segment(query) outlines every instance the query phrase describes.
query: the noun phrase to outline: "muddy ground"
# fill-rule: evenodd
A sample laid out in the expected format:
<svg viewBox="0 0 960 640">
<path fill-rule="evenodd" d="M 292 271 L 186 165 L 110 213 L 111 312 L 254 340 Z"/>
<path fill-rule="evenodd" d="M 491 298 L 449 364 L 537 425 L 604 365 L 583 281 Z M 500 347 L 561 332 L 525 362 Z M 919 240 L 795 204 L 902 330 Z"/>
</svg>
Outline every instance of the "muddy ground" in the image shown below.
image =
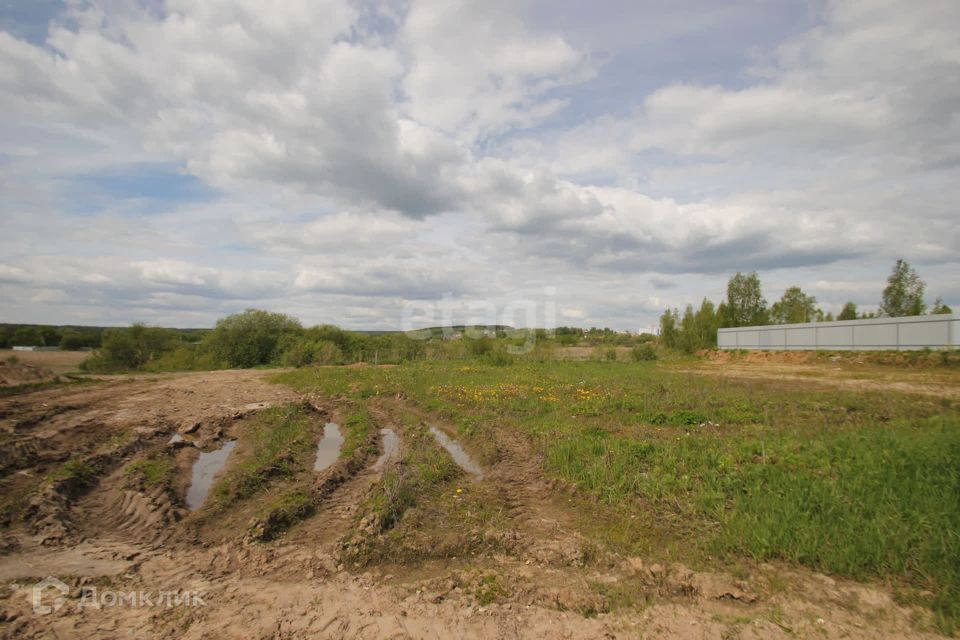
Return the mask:
<svg viewBox="0 0 960 640">
<path fill-rule="evenodd" d="M 400 396 L 370 403 L 375 429 L 391 429 L 399 438 L 399 450 L 384 458 L 379 437 L 347 462 L 288 481 L 310 487 L 317 510 L 267 543 L 256 538 L 258 503 L 277 498 L 271 489 L 232 509 L 190 512 L 186 504 L 191 466 L 200 454 L 237 437 L 246 420 L 273 405 L 305 403 L 320 421 L 343 419 L 343 398 L 305 397 L 267 381 L 267 372 L 223 371 L 106 380 L 0 398 L 3 531 L 0 560 L 0 637 L 19 638 L 325 638 L 627 638 L 926 637 L 923 611 L 897 606 L 887 590 L 785 567 L 761 564 L 731 575 L 656 564 L 645 558 L 617 556 L 589 544 L 577 529 L 576 499 L 550 484 L 541 474 L 539 461 L 522 438 L 504 434 L 491 447 L 496 450 L 480 479 L 464 473 L 455 493 L 407 510 L 390 532 L 364 512 L 371 492 L 390 474 L 401 473 L 399 463 L 427 422 L 445 426 Z M 173 471 L 150 485 L 130 469 L 161 458 Z M 32 585 L 49 575 L 67 585 L 60 601 L 57 582 L 45 590 L 35 612 Z M 474 504 L 489 510 L 477 526 L 472 521 Z M 120 594 L 139 594 L 135 607 Z"/>
</svg>

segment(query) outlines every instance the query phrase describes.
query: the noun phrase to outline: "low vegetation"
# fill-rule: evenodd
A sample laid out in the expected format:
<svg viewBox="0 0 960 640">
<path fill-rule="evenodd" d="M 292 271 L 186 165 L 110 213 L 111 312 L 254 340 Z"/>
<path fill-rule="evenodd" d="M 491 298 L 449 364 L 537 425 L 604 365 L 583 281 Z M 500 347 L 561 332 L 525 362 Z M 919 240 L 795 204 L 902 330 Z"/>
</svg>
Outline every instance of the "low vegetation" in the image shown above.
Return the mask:
<svg viewBox="0 0 960 640">
<path fill-rule="evenodd" d="M 301 405 L 297 405 L 258 414 L 256 427 L 245 431 L 241 437 L 254 454 L 246 456 L 238 467 L 234 467 L 217 489 L 222 497 L 233 489 L 232 483 L 239 479 L 255 492 L 276 481 L 294 481 L 274 487 L 276 495 L 263 504 L 248 530 L 253 540 L 266 541 L 274 539 L 298 522 L 314 514 L 327 486 L 313 482 L 311 464 L 323 423 L 312 412 Z M 340 450 L 338 462 L 343 470 L 376 454 L 376 427 L 365 408 L 361 408 L 347 416 L 343 424 L 344 440 Z M 304 429 L 304 417 L 315 423 L 312 429 Z M 338 473 L 330 478 L 336 483 L 345 476 Z M 253 493 L 236 494 L 235 500 Z M 290 451 L 288 455 L 277 454 L 282 451 Z"/>
<path fill-rule="evenodd" d="M 372 439 L 377 429 L 366 409 L 361 406 L 356 412 L 351 414 L 345 419 L 344 428 L 345 434 L 340 456 L 344 458 L 349 458 L 362 453 L 375 453 L 375 444 Z M 372 450 L 364 451 L 360 450 L 372 446 Z"/>
<path fill-rule="evenodd" d="M 251 530 L 254 538 L 260 541 L 268 541 L 276 538 L 296 523 L 308 518 L 316 512 L 316 497 L 308 490 L 294 488 L 283 492 L 280 496 L 263 507 Z"/>
<path fill-rule="evenodd" d="M 478 357 L 472 362 L 420 362 L 393 369 L 300 370 L 279 375 L 279 380 L 300 389 L 347 396 L 357 402 L 400 392 L 441 419 L 460 426 L 461 435 L 481 449 L 503 430 L 524 434 L 543 457 L 545 472 L 589 498 L 595 519 L 606 523 L 597 540 L 619 551 L 702 563 L 774 560 L 800 564 L 838 575 L 889 580 L 906 596 L 931 605 L 944 629 L 950 630 L 960 616 L 960 476 L 960 410 L 950 401 L 912 396 L 823 389 L 774 381 L 748 382 L 677 374 L 657 365 L 591 362 L 519 363 L 506 367 L 491 366 Z M 435 483 L 446 484 L 446 472 L 429 459 L 430 443 L 413 443 L 402 471 L 385 479 L 376 507 L 387 528 Z"/>
<path fill-rule="evenodd" d="M 323 423 L 309 408 L 299 404 L 290 404 L 267 409 L 248 419 L 243 426 L 237 460 L 217 483 L 212 492 L 216 500 L 216 507 L 221 509 L 255 494 L 274 480 L 288 478 L 309 468 L 318 438 L 322 431 Z"/>
<path fill-rule="evenodd" d="M 639 347 L 631 356 L 636 359 L 656 359 L 653 334 L 631 334 L 604 328 L 584 329 L 561 327 L 549 332 L 542 329 L 514 329 L 503 327 L 448 327 L 407 332 L 364 333 L 348 331 L 327 324 L 304 328 L 298 320 L 283 314 L 251 309 L 221 319 L 213 330 L 176 330 L 135 324 L 127 329 L 104 329 L 98 349 L 80 366 L 87 371 L 100 373 L 194 371 L 237 368 L 350 364 L 360 362 L 375 364 L 397 364 L 416 360 L 465 359 L 480 356 L 491 365 L 506 366 L 518 359 L 550 360 L 561 347 L 579 345 L 601 350 L 604 358 L 619 359 L 615 347 Z"/>
<path fill-rule="evenodd" d="M 172 477 L 176 470 L 174 462 L 168 455 L 155 455 L 132 463 L 125 468 L 126 475 L 146 487 L 158 486 L 167 483 Z"/>
</svg>

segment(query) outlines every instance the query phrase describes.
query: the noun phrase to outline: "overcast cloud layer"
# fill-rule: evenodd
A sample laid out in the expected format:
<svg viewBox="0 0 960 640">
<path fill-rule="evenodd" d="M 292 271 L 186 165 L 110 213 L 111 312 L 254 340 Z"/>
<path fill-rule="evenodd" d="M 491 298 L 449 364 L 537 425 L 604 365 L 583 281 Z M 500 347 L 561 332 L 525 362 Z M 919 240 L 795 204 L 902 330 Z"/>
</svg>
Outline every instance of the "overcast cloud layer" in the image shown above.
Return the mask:
<svg viewBox="0 0 960 640">
<path fill-rule="evenodd" d="M 960 306 L 960 4 L 953 0 L 602 2 L 535 0 L 521 2 L 437 0 L 371 4 L 338 0 L 288 0 L 268 6 L 254 0 L 50 1 L 0 4 L 0 212 L 0 321 L 93 324 L 150 323 L 209 327 L 217 317 L 252 306 L 292 313 L 307 323 L 330 322 L 357 329 L 397 329 L 410 309 L 445 299 L 468 305 L 490 300 L 500 309 L 521 298 L 555 305 L 557 323 L 630 329 L 652 326 L 663 308 L 720 296 L 734 271 L 758 270 L 771 302 L 789 285 L 801 285 L 835 313 L 846 300 L 873 307 L 894 259 L 907 257 L 928 282 L 928 295 Z"/>
</svg>

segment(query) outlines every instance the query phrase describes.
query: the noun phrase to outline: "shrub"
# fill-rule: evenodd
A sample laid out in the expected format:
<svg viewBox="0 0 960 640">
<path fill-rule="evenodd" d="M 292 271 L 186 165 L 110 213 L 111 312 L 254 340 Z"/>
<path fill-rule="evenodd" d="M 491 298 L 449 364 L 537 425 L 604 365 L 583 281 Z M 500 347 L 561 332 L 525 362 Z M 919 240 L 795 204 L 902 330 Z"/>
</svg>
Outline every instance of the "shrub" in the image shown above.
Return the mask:
<svg viewBox="0 0 960 640">
<path fill-rule="evenodd" d="M 502 350 L 493 350 L 482 357 L 485 362 L 494 366 L 508 366 L 514 363 L 513 357 Z"/>
<path fill-rule="evenodd" d="M 102 346 L 95 356 L 81 363 L 81 368 L 96 371 L 111 371 L 136 369 L 158 358 L 165 352 L 173 349 L 175 344 L 175 335 L 173 331 L 157 327 L 149 327 L 138 323 L 127 329 L 108 330 L 104 334 Z"/>
<path fill-rule="evenodd" d="M 304 338 L 300 338 L 285 347 L 281 356 L 280 361 L 284 366 L 293 367 L 301 367 L 312 363 L 314 358 L 314 349 L 315 343 Z"/>
<path fill-rule="evenodd" d="M 314 341 L 304 338 L 300 338 L 295 340 L 284 350 L 280 360 L 284 366 L 299 367 L 311 364 L 337 364 L 343 361 L 343 354 L 339 347 L 333 342 L 325 340 Z"/>
<path fill-rule="evenodd" d="M 491 353 L 493 350 L 493 342 L 488 336 L 484 336 L 478 339 L 469 339 L 469 347 L 471 355 L 484 356 Z"/>
<path fill-rule="evenodd" d="M 334 342 L 326 341 L 319 341 L 315 343 L 314 357 L 313 362 L 319 364 L 340 364 L 343 360 L 343 354 L 340 348 Z"/>
<path fill-rule="evenodd" d="M 218 321 L 216 327 L 210 335 L 207 344 L 214 357 L 234 367 L 247 368 L 278 361 L 281 353 L 277 346 L 283 343 L 284 336 L 302 336 L 303 330 L 298 320 L 284 314 L 267 312 L 262 310 L 250 309 L 241 313 L 229 316 Z"/>
<path fill-rule="evenodd" d="M 649 343 L 644 343 L 635 347 L 631 351 L 631 356 L 633 360 L 637 362 L 644 361 L 652 361 L 657 360 L 657 356 L 655 348 Z"/>
<path fill-rule="evenodd" d="M 146 364 L 141 368 L 151 371 L 204 371 L 224 368 L 224 364 L 216 359 L 212 354 L 196 345 L 182 345 L 171 351 L 163 354 L 154 360 Z"/>
</svg>

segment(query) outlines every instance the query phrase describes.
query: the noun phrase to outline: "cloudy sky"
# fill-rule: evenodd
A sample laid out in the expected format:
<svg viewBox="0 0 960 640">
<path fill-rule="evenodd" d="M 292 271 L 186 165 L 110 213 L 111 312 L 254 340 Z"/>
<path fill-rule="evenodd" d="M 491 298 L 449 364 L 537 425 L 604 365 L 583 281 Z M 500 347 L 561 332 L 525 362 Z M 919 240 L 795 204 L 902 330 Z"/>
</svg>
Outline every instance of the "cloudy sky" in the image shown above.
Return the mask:
<svg viewBox="0 0 960 640">
<path fill-rule="evenodd" d="M 771 303 L 790 285 L 800 285 L 833 312 L 847 300 L 874 307 L 894 260 L 907 257 L 928 283 L 928 295 L 960 306 L 960 5 L 956 0 L 598 0 L 442 0 L 368 3 L 348 0 L 98 0 L 0 0 L 0 321 L 91 324 L 211 325 L 218 317 L 252 306 L 295 314 L 306 323 L 330 322 L 357 329 L 394 329 L 413 316 L 427 318 L 442 300 L 458 319 L 491 308 L 508 323 L 518 300 L 555 310 L 557 324 L 635 329 L 653 325 L 664 307 L 721 298 L 732 272 L 757 270 Z"/>
</svg>

